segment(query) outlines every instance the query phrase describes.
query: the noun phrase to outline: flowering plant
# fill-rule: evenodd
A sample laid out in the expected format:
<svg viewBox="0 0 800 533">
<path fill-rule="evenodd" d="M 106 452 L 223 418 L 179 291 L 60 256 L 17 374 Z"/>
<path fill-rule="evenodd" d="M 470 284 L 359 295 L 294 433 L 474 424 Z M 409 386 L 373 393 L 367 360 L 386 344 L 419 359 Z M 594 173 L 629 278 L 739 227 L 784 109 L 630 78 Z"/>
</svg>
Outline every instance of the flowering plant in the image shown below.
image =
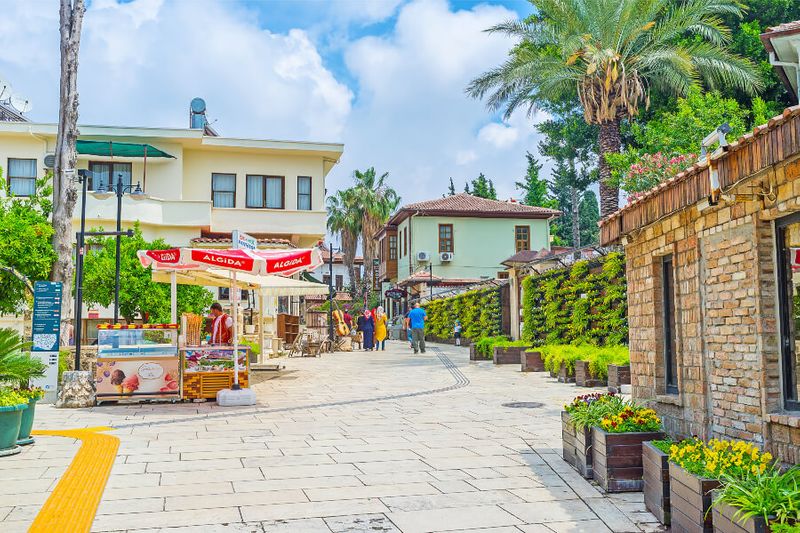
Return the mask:
<svg viewBox="0 0 800 533">
<path fill-rule="evenodd" d="M 618 414 L 610 413 L 603 416 L 600 422 L 600 427 L 604 430 L 610 433 L 654 432 L 661 431 L 661 421 L 654 410 L 647 408 L 638 407 L 634 405 L 626 405 Z"/>
<path fill-rule="evenodd" d="M 733 441 L 713 439 L 706 443 L 698 439 L 687 439 L 671 446 L 669 459 L 691 473 L 704 478 L 718 479 L 722 477 L 741 478 L 751 475 L 757 475 L 762 474 L 772 466 L 773 457 L 770 453 L 761 451 L 753 444 L 742 441 Z"/>
<path fill-rule="evenodd" d="M 578 396 L 569 404 L 565 404 L 564 409 L 571 414 L 578 410 L 583 410 L 592 404 L 597 401 L 606 402 L 610 399 L 616 396 L 616 394 L 611 392 L 605 393 L 597 392 Z"/>
<path fill-rule="evenodd" d="M 571 404 L 565 406 L 565 410 L 569 413 L 572 421 L 576 429 L 582 430 L 585 428 L 599 425 L 602 418 L 606 415 L 620 412 L 628 403 L 623 398 L 612 393 L 593 393 L 575 398 Z"/>
<path fill-rule="evenodd" d="M 664 181 L 672 178 L 692 165 L 696 160 L 696 156 L 692 154 L 685 154 L 667 155 L 661 152 L 657 152 L 653 154 L 642 154 L 624 173 L 621 180 L 621 185 L 624 190 L 629 191 L 628 200 L 632 201 L 645 192 L 653 188 Z"/>
</svg>

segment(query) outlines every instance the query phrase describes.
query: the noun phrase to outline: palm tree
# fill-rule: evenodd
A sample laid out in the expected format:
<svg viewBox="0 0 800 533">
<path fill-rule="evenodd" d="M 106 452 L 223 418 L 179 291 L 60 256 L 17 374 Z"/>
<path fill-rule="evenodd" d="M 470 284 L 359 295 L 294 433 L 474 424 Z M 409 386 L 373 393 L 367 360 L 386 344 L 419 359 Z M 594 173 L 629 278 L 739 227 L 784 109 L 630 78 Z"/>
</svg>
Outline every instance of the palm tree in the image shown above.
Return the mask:
<svg viewBox="0 0 800 533">
<path fill-rule="evenodd" d="M 371 279 L 373 259 L 377 258 L 377 242 L 374 237 L 375 233 L 387 222 L 391 214 L 399 204 L 400 198 L 394 189 L 386 184 L 388 173 L 377 176 L 373 166 L 362 172 L 355 169 L 354 174 L 355 183 L 354 190 L 359 202 L 361 210 L 361 225 L 364 265 L 365 269 L 365 280 Z"/>
<path fill-rule="evenodd" d="M 339 235 L 343 256 L 343 262 L 347 269 L 352 289 L 355 279 L 355 258 L 358 246 L 358 239 L 361 232 L 361 225 L 362 215 L 357 196 L 352 188 L 338 191 L 327 199 L 327 211 L 328 215 L 327 226 L 329 230 Z"/>
<path fill-rule="evenodd" d="M 579 100 L 587 123 L 598 125 L 601 216 L 606 217 L 618 208 L 619 189 L 610 182 L 611 170 L 604 155 L 621 149 L 620 120 L 634 118 L 642 105 L 648 107 L 650 90 L 655 89 L 666 94 L 682 96 L 702 81 L 711 89 L 730 85 L 750 94 L 762 90 L 763 84 L 752 62 L 725 51 L 732 35 L 721 19 L 726 16 L 742 17 L 743 6 L 736 0 L 530 0 L 538 14 L 532 21 L 509 21 L 487 29 L 491 33 L 501 33 L 521 39 L 506 62 L 474 79 L 467 87 L 467 94 L 480 99 L 488 94 L 487 105 L 492 111 L 505 107 L 505 117 L 510 116 L 519 106 L 527 106 L 529 112 L 559 102 Z"/>
<path fill-rule="evenodd" d="M 0 387 L 4 385 L 11 385 L 28 389 L 31 379 L 43 377 L 47 367 L 41 360 L 32 357 L 27 351 L 30 347 L 30 343 L 25 342 L 16 331 L 9 329 L 0 329 Z"/>
</svg>

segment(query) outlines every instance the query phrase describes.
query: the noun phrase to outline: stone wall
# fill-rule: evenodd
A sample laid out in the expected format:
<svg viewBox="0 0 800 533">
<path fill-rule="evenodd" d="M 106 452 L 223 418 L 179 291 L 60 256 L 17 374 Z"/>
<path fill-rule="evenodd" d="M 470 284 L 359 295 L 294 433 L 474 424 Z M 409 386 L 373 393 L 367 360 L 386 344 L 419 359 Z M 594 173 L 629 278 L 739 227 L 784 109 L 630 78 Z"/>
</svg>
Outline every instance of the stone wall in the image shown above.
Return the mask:
<svg viewBox="0 0 800 533">
<path fill-rule="evenodd" d="M 788 463 L 800 462 L 800 412 L 782 411 L 778 311 L 777 307 L 774 220 L 800 209 L 800 160 L 795 160 L 739 183 L 737 192 L 749 194 L 772 183 L 777 199 L 771 202 L 755 196 L 700 211 L 694 206 L 673 214 L 629 236 L 626 246 L 632 389 L 635 398 L 652 404 L 663 417 L 666 429 L 674 435 L 745 439 L 762 445 Z M 661 259 L 669 253 L 673 258 L 675 285 L 676 355 L 678 363 L 678 394 L 665 393 L 662 300 Z"/>
</svg>

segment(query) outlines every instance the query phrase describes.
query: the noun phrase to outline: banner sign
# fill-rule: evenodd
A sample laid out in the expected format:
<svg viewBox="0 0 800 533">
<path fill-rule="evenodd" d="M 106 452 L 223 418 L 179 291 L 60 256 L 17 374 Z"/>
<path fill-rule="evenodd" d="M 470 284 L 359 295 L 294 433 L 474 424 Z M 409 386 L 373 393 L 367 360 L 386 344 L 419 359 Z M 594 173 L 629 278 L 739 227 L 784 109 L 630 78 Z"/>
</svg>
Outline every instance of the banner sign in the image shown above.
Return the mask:
<svg viewBox="0 0 800 533">
<path fill-rule="evenodd" d="M 402 289 L 398 288 L 392 288 L 394 289 L 389 289 L 384 293 L 387 298 L 398 300 L 406 296 L 406 291 Z"/>
<path fill-rule="evenodd" d="M 32 329 L 32 351 L 39 352 L 58 352 L 59 347 L 61 320 L 62 282 L 36 281 L 34 287 L 34 303 Z"/>
<path fill-rule="evenodd" d="M 232 235 L 232 247 L 235 249 L 256 250 L 258 246 L 257 245 L 257 239 L 251 236 L 244 232 L 237 230 L 233 230 Z"/>
</svg>

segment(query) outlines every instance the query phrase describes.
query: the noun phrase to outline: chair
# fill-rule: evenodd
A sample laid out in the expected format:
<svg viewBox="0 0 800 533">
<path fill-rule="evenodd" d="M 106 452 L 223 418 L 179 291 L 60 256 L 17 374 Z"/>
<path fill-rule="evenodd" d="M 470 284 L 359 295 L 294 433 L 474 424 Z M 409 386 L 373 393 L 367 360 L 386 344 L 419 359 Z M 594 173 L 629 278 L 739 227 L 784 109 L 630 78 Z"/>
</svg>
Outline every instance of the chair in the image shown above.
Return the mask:
<svg viewBox="0 0 800 533">
<path fill-rule="evenodd" d="M 302 357 L 303 351 L 302 353 L 303 345 L 303 334 L 297 334 L 289 348 L 288 357 L 293 357 L 297 354 Z"/>
</svg>

